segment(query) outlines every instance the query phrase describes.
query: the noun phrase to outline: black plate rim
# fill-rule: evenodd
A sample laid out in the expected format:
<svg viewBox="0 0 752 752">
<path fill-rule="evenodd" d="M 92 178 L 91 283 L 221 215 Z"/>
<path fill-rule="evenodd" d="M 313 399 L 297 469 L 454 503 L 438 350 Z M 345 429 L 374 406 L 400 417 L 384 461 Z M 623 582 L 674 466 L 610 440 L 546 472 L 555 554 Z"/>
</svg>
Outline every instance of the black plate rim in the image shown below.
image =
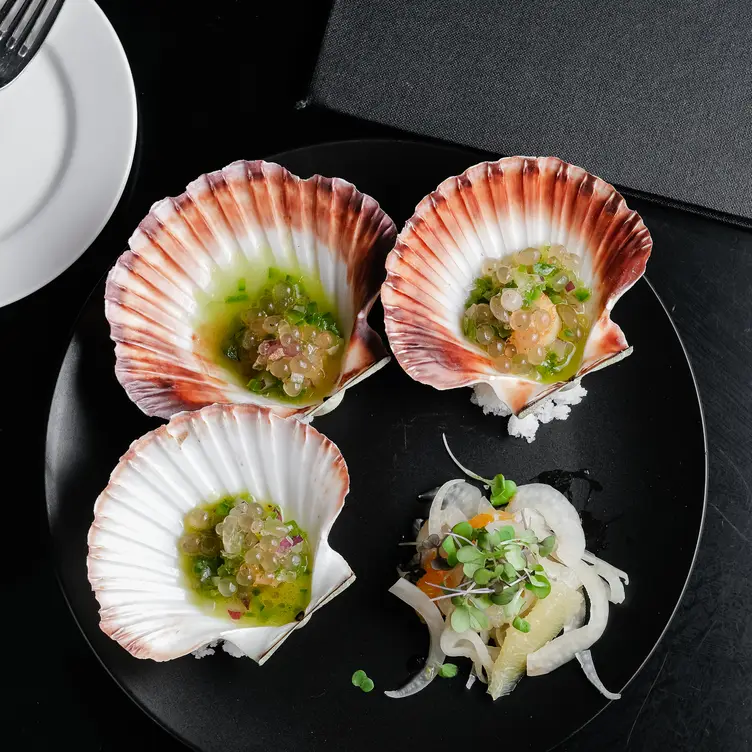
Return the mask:
<svg viewBox="0 0 752 752">
<path fill-rule="evenodd" d="M 687 349 L 668 308 L 645 274 L 643 279 L 663 309 L 682 350 L 693 383 L 698 405 L 703 438 L 704 466 L 704 483 L 701 515 L 697 539 L 685 580 L 678 598 L 665 626 L 648 654 L 620 691 L 624 692 L 650 661 L 669 630 L 686 594 L 696 563 L 705 528 L 707 513 L 709 478 L 709 460 L 706 418 L 697 378 Z M 49 478 L 45 473 L 45 506 L 47 527 L 53 551 L 53 561 L 56 580 L 71 615 L 82 636 L 99 663 L 119 688 L 146 716 L 179 742 L 195 752 L 206 752 L 181 735 L 179 731 L 168 726 L 159 718 L 114 675 L 89 639 L 69 599 L 63 582 L 57 553 L 58 547 L 49 525 Z M 327 150 L 346 146 L 391 145 L 396 144 L 423 147 L 475 156 L 482 153 L 475 150 L 449 145 L 431 143 L 414 139 L 399 139 L 379 138 L 375 139 L 344 139 L 303 146 L 270 155 L 262 159 L 276 161 L 286 159 L 300 153 L 316 149 Z M 85 299 L 70 330 L 63 358 L 58 368 L 58 375 L 48 406 L 49 411 L 45 432 L 45 467 L 49 465 L 47 455 L 51 431 L 51 409 L 58 387 L 61 369 L 81 320 L 101 282 L 109 274 L 108 269 L 97 282 Z M 614 702 L 610 701 L 580 726 L 547 750 L 549 752 L 560 747 L 577 734 Z"/>
</svg>

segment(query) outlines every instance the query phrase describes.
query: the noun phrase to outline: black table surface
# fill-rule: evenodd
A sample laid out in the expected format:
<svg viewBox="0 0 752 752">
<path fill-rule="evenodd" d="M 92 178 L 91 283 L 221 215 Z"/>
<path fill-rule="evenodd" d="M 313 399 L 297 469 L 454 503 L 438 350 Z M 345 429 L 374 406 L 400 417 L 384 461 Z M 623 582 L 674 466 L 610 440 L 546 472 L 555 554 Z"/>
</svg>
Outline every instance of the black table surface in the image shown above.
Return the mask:
<svg viewBox="0 0 752 752">
<path fill-rule="evenodd" d="M 197 12 L 178 0 L 101 0 L 100 4 L 119 33 L 132 66 L 139 103 L 140 133 L 133 173 L 121 203 L 97 241 L 67 272 L 38 293 L 0 310 L 0 341 L 3 353 L 0 380 L 5 404 L 0 416 L 0 451 L 5 508 L 18 508 L 17 528 L 5 533 L 4 635 L 5 728 L 17 749 L 131 750 L 134 746 L 176 752 L 184 748 L 149 719 L 116 686 L 87 645 L 68 610 L 54 574 L 44 506 L 44 441 L 47 413 L 57 371 L 78 311 L 92 288 L 125 247 L 129 235 L 155 199 L 178 193 L 195 176 L 241 158 L 258 158 L 298 146 L 341 139 L 400 136 L 393 130 L 302 106 L 327 18 L 328 2 L 268 3 L 216 0 Z M 652 232 L 656 247 L 647 273 L 673 315 L 693 361 L 705 408 L 709 442 L 710 480 L 706 525 L 698 560 L 683 603 L 663 642 L 624 695 L 563 747 L 574 752 L 613 750 L 747 750 L 752 748 L 752 425 L 750 410 L 752 362 L 752 232 L 633 199 Z M 671 540 L 652 544 L 658 578 L 661 558 L 671 556 Z M 644 415 L 645 431 L 659 431 L 671 415 Z M 655 389 L 671 389 L 670 380 L 656 372 Z M 358 740 L 342 740 L 341 748 L 353 748 Z M 29 358 L 45 352 L 44 364 Z"/>
</svg>

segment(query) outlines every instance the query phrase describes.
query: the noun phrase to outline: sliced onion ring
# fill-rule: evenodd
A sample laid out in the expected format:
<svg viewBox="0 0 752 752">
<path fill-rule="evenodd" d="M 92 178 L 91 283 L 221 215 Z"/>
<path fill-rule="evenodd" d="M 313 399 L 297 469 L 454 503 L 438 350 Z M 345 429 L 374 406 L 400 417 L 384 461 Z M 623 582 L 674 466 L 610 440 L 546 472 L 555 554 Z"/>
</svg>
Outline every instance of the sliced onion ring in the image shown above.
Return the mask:
<svg viewBox="0 0 752 752">
<path fill-rule="evenodd" d="M 424 619 L 428 627 L 430 635 L 430 646 L 428 658 L 424 666 L 408 683 L 398 690 L 386 691 L 385 695 L 391 698 L 397 699 L 409 696 L 417 693 L 426 687 L 437 675 L 445 656 L 440 646 L 441 635 L 444 628 L 444 620 L 439 610 L 426 594 L 406 579 L 400 578 L 388 591 L 393 594 L 415 609 Z"/>
</svg>

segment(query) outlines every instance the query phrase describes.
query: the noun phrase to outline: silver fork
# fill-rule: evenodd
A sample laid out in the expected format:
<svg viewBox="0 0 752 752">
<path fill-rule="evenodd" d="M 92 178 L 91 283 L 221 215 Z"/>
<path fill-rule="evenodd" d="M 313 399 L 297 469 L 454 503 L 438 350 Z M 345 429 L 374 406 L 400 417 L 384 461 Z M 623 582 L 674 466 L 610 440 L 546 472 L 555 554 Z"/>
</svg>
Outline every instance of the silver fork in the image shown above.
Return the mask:
<svg viewBox="0 0 752 752">
<path fill-rule="evenodd" d="M 12 82 L 25 68 L 40 48 L 51 28 L 65 0 L 0 0 L 0 90 Z"/>
</svg>

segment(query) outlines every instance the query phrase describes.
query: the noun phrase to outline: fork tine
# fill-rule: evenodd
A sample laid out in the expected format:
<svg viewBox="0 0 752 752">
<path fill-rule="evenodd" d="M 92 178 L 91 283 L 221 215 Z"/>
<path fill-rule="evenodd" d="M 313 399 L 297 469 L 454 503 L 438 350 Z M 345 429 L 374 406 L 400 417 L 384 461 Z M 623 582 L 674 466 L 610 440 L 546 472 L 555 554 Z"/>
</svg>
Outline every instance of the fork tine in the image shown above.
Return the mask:
<svg viewBox="0 0 752 752">
<path fill-rule="evenodd" d="M 12 34 L 14 29 L 20 21 L 27 7 L 34 0 L 19 0 L 19 2 L 10 2 L 10 12 L 6 13 L 2 21 L 0 21 L 0 41 L 2 41 Z"/>
<path fill-rule="evenodd" d="M 9 49 L 19 48 L 19 54 L 23 54 L 24 43 L 29 36 L 37 20 L 47 4 L 48 0 L 32 0 L 31 4 L 28 5 L 22 18 L 11 35 L 11 38 L 8 44 Z"/>
<path fill-rule="evenodd" d="M 59 12 L 62 7 L 64 0 L 42 0 L 33 17 L 29 21 L 27 28 L 28 33 L 24 35 L 25 38 L 20 39 L 21 45 L 19 51 L 21 57 L 27 56 L 31 50 L 33 55 L 36 50 L 44 41 Z"/>
<path fill-rule="evenodd" d="M 2 25 L 3 20 L 9 13 L 15 4 L 16 4 L 17 0 L 3 0 L 0 4 L 0 25 Z"/>
</svg>

